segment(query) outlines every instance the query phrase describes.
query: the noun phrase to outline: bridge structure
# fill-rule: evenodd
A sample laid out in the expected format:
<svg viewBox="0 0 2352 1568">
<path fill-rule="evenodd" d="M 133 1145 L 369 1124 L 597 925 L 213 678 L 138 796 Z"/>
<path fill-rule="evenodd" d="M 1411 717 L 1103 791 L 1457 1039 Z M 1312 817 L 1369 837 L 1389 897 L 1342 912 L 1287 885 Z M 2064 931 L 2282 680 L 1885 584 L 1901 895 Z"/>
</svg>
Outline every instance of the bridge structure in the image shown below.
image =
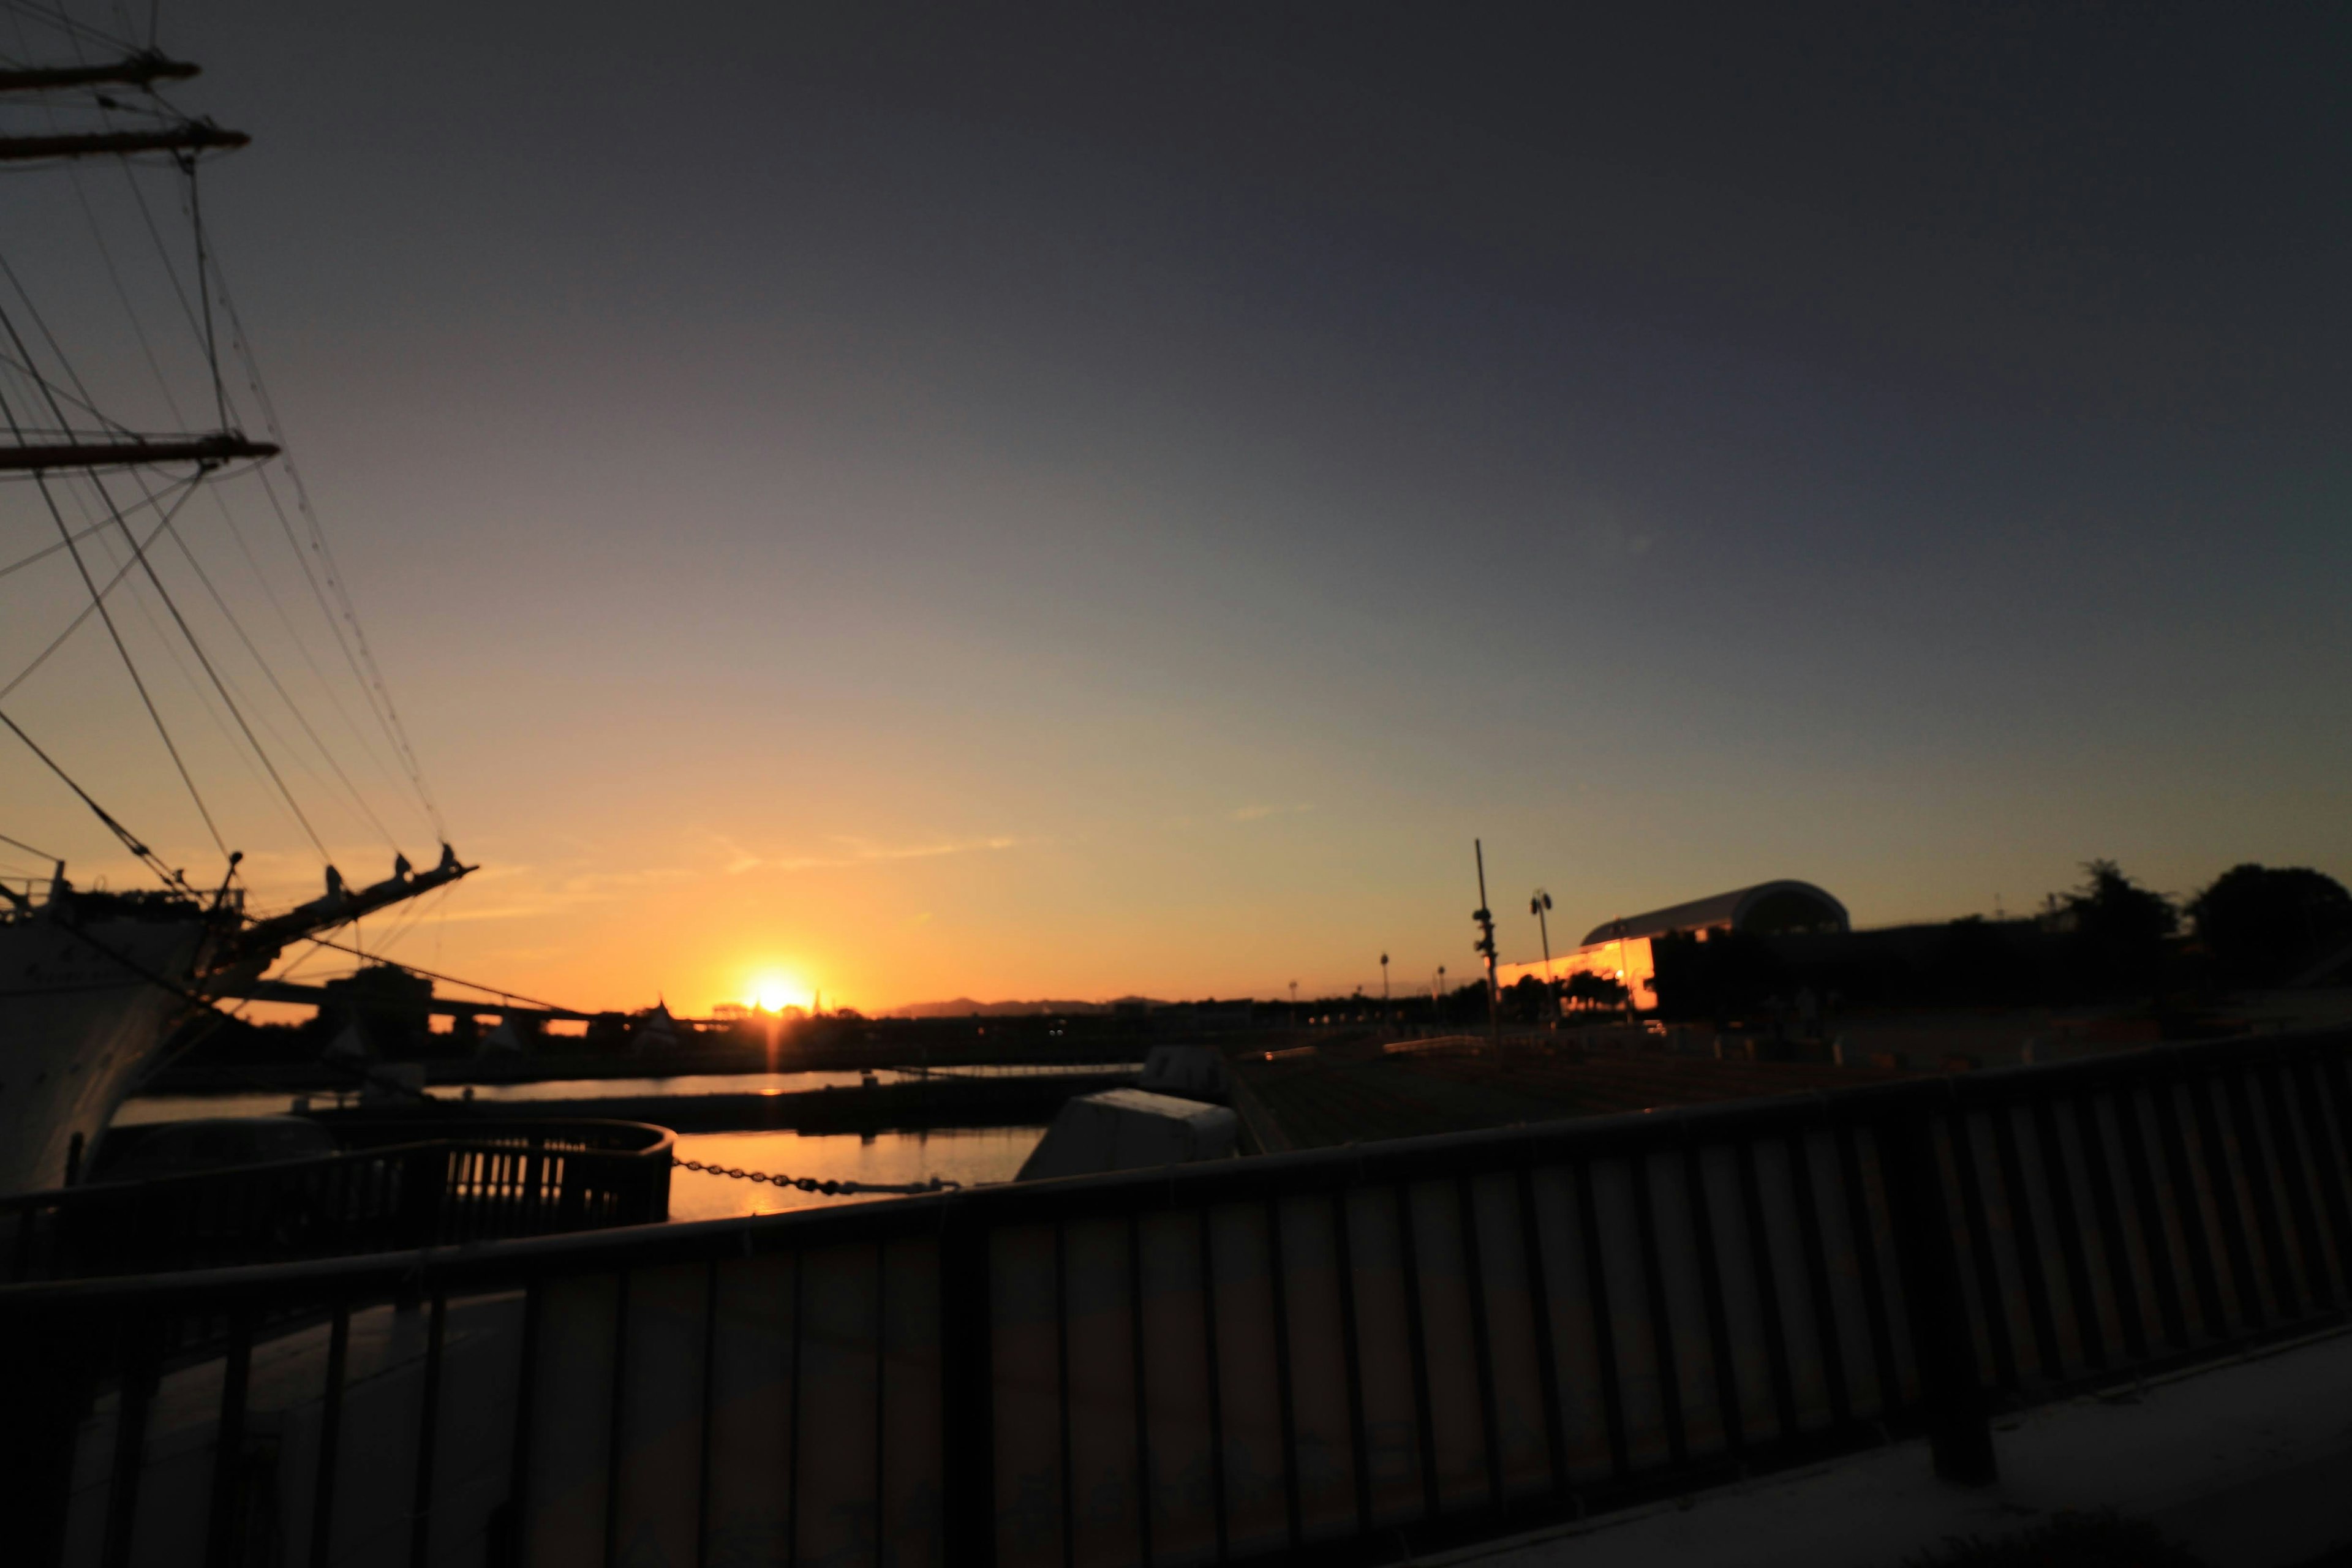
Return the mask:
<svg viewBox="0 0 2352 1568">
<path fill-rule="evenodd" d="M 299 1264 L 0 1288 L 0 1369 L 19 1394 L 0 1461 L 38 1509 L 21 1525 L 28 1563 L 291 1562 L 1005 1564 L 1375 1562 L 1480 1542 L 1916 1437 L 1945 1482 L 1981 1486 L 1999 1472 L 1996 1417 L 2344 1324 L 2352 1302 L 2352 1032 L 2168 1046 L 2079 1061 L 746 1218 Z"/>
</svg>

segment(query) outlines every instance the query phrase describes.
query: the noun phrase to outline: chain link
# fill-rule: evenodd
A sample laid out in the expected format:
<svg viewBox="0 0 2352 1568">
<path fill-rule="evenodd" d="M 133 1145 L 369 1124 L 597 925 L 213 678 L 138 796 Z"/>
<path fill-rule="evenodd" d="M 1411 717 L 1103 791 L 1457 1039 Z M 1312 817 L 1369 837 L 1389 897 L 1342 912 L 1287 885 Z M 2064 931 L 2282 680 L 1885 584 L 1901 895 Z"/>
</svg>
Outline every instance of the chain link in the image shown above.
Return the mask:
<svg viewBox="0 0 2352 1568">
<path fill-rule="evenodd" d="M 892 1194 L 922 1194 L 961 1189 L 961 1184 L 934 1176 L 925 1182 L 904 1184 L 877 1184 L 790 1176 L 749 1171 L 672 1156 L 675 1167 L 726 1177 L 792 1188 L 809 1193 L 831 1195 L 864 1193 Z"/>
</svg>

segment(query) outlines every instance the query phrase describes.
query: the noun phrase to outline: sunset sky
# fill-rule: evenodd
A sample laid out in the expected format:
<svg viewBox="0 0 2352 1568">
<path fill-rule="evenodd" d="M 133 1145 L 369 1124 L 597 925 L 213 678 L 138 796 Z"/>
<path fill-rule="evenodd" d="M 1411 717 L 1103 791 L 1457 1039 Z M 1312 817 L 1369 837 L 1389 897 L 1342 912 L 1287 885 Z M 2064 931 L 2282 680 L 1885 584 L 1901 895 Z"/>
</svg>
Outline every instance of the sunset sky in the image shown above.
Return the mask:
<svg viewBox="0 0 2352 1568">
<path fill-rule="evenodd" d="M 2341 11 L 2014 6 L 1681 7 L 476 5 L 234 4 L 166 11 L 163 47 L 205 67 L 174 99 L 256 139 L 205 173 L 205 216 L 310 489 L 458 848 L 486 868 L 398 941 L 403 957 L 583 1008 L 747 1000 L 761 982 L 870 1010 L 929 999 L 1308 993 L 1469 974 L 1479 836 L 1507 960 L 1535 956 L 1529 890 L 1552 891 L 1556 949 L 1600 920 L 1778 876 L 1821 882 L 1868 924 L 2030 908 L 2095 856 L 2180 895 L 2248 858 L 2352 876 L 2352 56 Z M 13 700 L 197 881 L 219 861 L 124 708 L 83 702 L 95 657 Z M 0 831 L 107 865 L 105 837 L 16 755 L 0 762 Z M 245 781 L 257 889 L 300 892 L 317 861 Z M 384 848 L 331 846 L 354 880 L 382 875 Z M 435 852 L 415 812 L 393 823 L 413 858 Z"/>
</svg>

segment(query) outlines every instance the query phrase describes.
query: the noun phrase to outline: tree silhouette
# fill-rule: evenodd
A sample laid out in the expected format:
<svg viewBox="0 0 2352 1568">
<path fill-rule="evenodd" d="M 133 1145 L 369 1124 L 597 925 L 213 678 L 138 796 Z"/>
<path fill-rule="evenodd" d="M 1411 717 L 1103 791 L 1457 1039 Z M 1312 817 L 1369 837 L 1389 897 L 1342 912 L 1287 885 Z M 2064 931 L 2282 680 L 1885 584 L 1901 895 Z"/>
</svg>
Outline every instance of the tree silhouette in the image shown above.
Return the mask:
<svg viewBox="0 0 2352 1568">
<path fill-rule="evenodd" d="M 2308 868 L 2271 868 L 2246 862 L 2225 872 L 2187 906 L 2197 935 L 2211 953 L 2224 981 L 2255 984 L 2281 982 L 2323 955 L 2324 951 L 2352 935 L 2352 894 L 2333 879 Z"/>
<path fill-rule="evenodd" d="M 2137 884 L 2111 860 L 2095 859 L 2084 865 L 2084 882 L 2062 903 L 2083 951 L 2084 963 L 2095 984 L 2150 992 L 2160 984 L 2168 939 L 2178 931 L 2179 914 L 2168 898 Z"/>
</svg>

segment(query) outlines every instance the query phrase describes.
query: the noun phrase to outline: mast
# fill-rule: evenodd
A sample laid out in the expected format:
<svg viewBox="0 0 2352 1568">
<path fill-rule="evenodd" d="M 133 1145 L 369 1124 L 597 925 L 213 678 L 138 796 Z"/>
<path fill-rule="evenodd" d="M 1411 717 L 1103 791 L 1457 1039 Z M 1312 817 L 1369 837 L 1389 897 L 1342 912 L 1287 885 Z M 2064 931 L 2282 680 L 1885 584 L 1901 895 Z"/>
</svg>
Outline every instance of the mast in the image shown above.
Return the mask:
<svg viewBox="0 0 2352 1568">
<path fill-rule="evenodd" d="M 57 468 L 79 469 L 192 461 L 207 468 L 230 460 L 273 458 L 281 449 L 275 444 L 249 440 L 237 431 L 208 436 L 0 446 L 0 472 L 36 472 Z"/>
<path fill-rule="evenodd" d="M 190 121 L 149 131 L 110 132 L 28 137 L 0 137 L 0 162 L 96 155 L 116 155 L 154 151 L 194 152 L 239 149 L 250 143 L 248 134 L 218 127 L 207 121 Z"/>
<path fill-rule="evenodd" d="M 109 84 L 148 87 L 157 81 L 188 79 L 201 73 L 195 64 L 173 60 L 152 50 L 132 55 L 113 63 L 87 66 L 39 68 L 0 68 L 0 91 L 30 91 Z"/>
</svg>

